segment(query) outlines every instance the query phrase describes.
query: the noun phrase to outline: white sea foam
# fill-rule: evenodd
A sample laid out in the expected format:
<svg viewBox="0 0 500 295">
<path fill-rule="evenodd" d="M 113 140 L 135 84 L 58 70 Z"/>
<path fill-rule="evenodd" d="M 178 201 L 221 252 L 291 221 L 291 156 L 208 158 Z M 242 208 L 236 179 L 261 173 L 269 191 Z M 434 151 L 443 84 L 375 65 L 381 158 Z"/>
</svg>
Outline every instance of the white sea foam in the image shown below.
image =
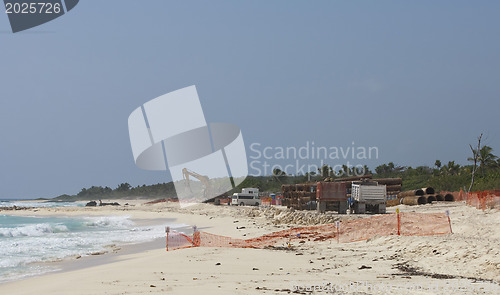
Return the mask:
<svg viewBox="0 0 500 295">
<path fill-rule="evenodd" d="M 121 216 L 109 216 L 107 217 L 89 217 L 85 219 L 87 220 L 84 225 L 91 227 L 102 227 L 123 228 L 128 228 L 134 225 L 134 223 L 130 220 L 128 216 L 123 217 Z"/>
<path fill-rule="evenodd" d="M 12 206 L 21 207 L 81 207 L 85 206 L 86 202 L 79 201 L 77 202 L 38 202 L 32 201 L 34 202 L 26 201 L 0 201 L 0 207 L 14 207 Z"/>
<path fill-rule="evenodd" d="M 7 237 L 16 237 L 27 236 L 25 237 L 33 236 L 33 237 L 37 236 L 41 236 L 49 233 L 66 232 L 69 230 L 65 225 L 59 224 L 39 223 L 41 224 L 33 224 L 19 227 L 11 228 L 0 228 L 0 236 Z"/>
<path fill-rule="evenodd" d="M 57 218 L 51 217 L 37 218 L 6 216 L 0 216 L 0 281 L 11 280 L 26 275 L 31 275 L 47 271 L 46 266 L 33 265 L 34 262 L 53 261 L 79 255 L 83 256 L 96 252 L 105 250 L 107 245 L 116 244 L 124 244 L 151 241 L 165 236 L 165 225 L 145 226 L 138 226 L 126 216 L 121 217 L 113 216 L 78 218 Z M 183 227 L 184 225 L 168 224 L 173 228 Z"/>
</svg>

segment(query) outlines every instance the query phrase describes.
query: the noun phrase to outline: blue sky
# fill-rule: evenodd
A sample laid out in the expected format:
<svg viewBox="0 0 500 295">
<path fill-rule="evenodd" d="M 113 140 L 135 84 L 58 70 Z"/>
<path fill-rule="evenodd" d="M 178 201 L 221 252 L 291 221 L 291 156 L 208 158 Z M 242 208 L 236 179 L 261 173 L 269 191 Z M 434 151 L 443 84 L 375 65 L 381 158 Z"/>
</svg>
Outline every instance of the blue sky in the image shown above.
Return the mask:
<svg viewBox="0 0 500 295">
<path fill-rule="evenodd" d="M 346 147 L 352 145 L 379 148 L 379 158 L 360 162 L 372 167 L 392 161 L 400 165 L 433 165 L 436 159 L 466 164 L 470 153 L 469 146 L 482 131 L 495 154 L 500 154 L 500 134 L 498 128 L 500 81 L 500 3 L 493 1 L 412 1 L 161 1 L 82 1 L 69 13 L 53 21 L 25 32 L 11 34 L 7 17 L 0 15 L 0 137 L 0 198 L 35 198 L 77 193 L 81 188 L 96 185 L 115 187 L 122 182 L 138 185 L 170 181 L 167 173 L 141 170 L 134 165 L 127 129 L 127 118 L 133 110 L 148 101 L 165 93 L 196 84 L 207 122 L 230 122 L 241 127 L 247 149 L 253 143 L 274 147 L 300 147 L 313 140 L 317 146 Z"/>
</svg>

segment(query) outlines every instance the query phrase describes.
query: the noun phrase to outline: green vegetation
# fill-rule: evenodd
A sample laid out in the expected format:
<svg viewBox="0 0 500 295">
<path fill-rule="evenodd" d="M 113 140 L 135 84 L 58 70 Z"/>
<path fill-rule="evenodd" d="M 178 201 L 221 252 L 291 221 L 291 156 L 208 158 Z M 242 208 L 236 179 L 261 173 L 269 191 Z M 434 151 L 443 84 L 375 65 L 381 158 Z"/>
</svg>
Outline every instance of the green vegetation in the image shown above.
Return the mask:
<svg viewBox="0 0 500 295">
<path fill-rule="evenodd" d="M 110 199 L 126 199 L 149 198 L 176 198 L 176 194 L 174 186 L 172 182 L 167 183 L 163 183 L 152 185 L 144 185 L 135 187 L 131 187 L 129 183 L 123 183 L 113 190 L 109 187 L 93 186 L 89 188 L 83 188 L 77 195 L 69 195 L 65 194 L 52 199 L 52 201 L 70 201 L 87 200 Z"/>
<path fill-rule="evenodd" d="M 375 178 L 392 177 L 401 177 L 403 180 L 403 190 L 410 190 L 427 186 L 431 186 L 438 190 L 455 191 L 462 189 L 466 190 L 470 187 L 472 172 L 475 166 L 471 165 L 461 166 L 452 161 L 443 166 L 440 160 L 436 160 L 434 168 L 426 166 L 420 166 L 415 168 L 409 167 L 397 167 L 392 163 L 390 163 L 379 166 L 375 169 L 376 173 Z M 471 162 L 476 161 L 479 165 L 479 173 L 475 178 L 471 191 L 491 190 L 500 188 L 500 159 L 493 154 L 493 149 L 488 146 L 483 146 L 477 153 L 477 149 L 472 149 L 473 157 L 467 160 Z"/>
<path fill-rule="evenodd" d="M 435 160 L 435 167 L 421 166 L 415 168 L 411 167 L 398 166 L 391 162 L 376 167 L 373 178 L 385 178 L 400 177 L 404 180 L 402 190 L 410 190 L 429 186 L 433 187 L 438 191 L 457 191 L 461 189 L 468 189 L 471 183 L 471 176 L 474 165 L 461 166 L 452 161 L 443 166 L 440 160 Z M 105 199 L 170 198 L 176 198 L 174 184 L 170 182 L 151 185 L 145 185 L 134 187 L 127 183 L 122 183 L 113 190 L 109 187 L 93 186 L 89 188 L 83 188 L 77 195 L 62 195 L 51 200 L 54 201 L 68 201 Z M 240 192 L 242 187 L 255 187 L 264 192 L 280 192 L 282 184 L 304 183 L 310 181 L 320 181 L 327 177 L 336 178 L 334 174 L 345 176 L 361 175 L 362 171 L 343 166 L 341 171 L 333 171 L 331 166 L 325 165 L 316 171 L 312 171 L 300 176 L 289 176 L 279 169 L 275 169 L 272 176 L 249 176 L 236 188 L 226 194 L 230 195 L 235 192 Z M 500 189 L 500 159 L 493 154 L 493 148 L 484 145 L 478 152 L 472 148 L 473 156 L 467 160 L 474 162 L 474 156 L 479 164 L 472 191 Z M 371 174 L 370 168 L 364 166 L 364 174 Z"/>
<path fill-rule="evenodd" d="M 456 191 L 463 189 L 467 190 L 470 185 L 471 179 L 472 165 L 460 166 L 452 161 L 440 168 L 431 168 L 427 166 L 420 166 L 415 168 L 409 167 L 399 167 L 400 171 L 388 171 L 384 173 L 374 175 L 374 178 L 395 177 L 400 177 L 404 180 L 402 190 L 410 190 L 428 186 L 434 187 L 438 191 Z M 488 190 L 500 188 L 500 167 L 490 167 L 484 174 L 476 177 L 472 190 Z"/>
</svg>

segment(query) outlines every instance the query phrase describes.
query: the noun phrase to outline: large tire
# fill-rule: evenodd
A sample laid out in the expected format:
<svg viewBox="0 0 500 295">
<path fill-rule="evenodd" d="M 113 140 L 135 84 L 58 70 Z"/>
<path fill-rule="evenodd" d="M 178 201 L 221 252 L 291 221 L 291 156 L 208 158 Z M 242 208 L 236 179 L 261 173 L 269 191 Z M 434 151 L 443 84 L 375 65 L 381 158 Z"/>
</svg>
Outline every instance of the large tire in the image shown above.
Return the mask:
<svg viewBox="0 0 500 295">
<path fill-rule="evenodd" d="M 360 214 L 366 214 L 366 204 L 364 203 L 357 203 L 356 211 L 358 211 L 355 213 Z"/>
<path fill-rule="evenodd" d="M 257 202 L 256 201 L 255 206 L 259 206 L 259 203 Z"/>
<path fill-rule="evenodd" d="M 326 211 L 326 202 L 324 201 L 317 201 L 316 205 L 317 207 L 317 211 L 320 213 L 325 213 Z"/>
<path fill-rule="evenodd" d="M 341 214 L 346 214 L 347 212 L 347 202 L 345 201 L 340 201 L 338 205 L 338 213 Z"/>
<path fill-rule="evenodd" d="M 242 202 L 238 205 L 243 206 L 245 205 L 244 202 Z"/>
</svg>

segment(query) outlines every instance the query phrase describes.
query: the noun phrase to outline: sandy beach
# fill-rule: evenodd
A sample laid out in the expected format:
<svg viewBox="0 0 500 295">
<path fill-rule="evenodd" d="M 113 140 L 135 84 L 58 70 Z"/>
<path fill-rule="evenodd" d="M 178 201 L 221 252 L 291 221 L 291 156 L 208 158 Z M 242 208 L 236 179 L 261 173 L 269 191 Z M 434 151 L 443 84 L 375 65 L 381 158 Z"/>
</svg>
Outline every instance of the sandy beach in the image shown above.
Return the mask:
<svg viewBox="0 0 500 295">
<path fill-rule="evenodd" d="M 496 210 L 481 211 L 459 202 L 442 203 L 417 206 L 400 206 L 389 208 L 389 214 L 397 208 L 404 212 L 442 212 L 449 210 L 454 234 L 434 236 L 376 236 L 365 241 L 337 244 L 336 240 L 292 242 L 291 247 L 278 247 L 271 249 L 197 247 L 166 252 L 164 239 L 137 245 L 110 248 L 109 253 L 52 263 L 62 270 L 0 285 L 0 293 L 5 294 L 244 294 L 326 294 L 498 294 L 500 290 L 500 231 L 498 227 L 500 212 Z M 196 225 L 200 231 L 236 238 L 250 238 L 292 227 L 332 222 L 339 219 L 365 218 L 370 216 L 340 216 L 334 213 L 325 215 L 291 212 L 285 208 L 230 207 L 201 204 L 181 209 L 174 203 L 144 204 L 145 200 L 112 200 L 128 206 L 45 208 L 0 212 L 2 214 L 32 216 L 128 216 L 137 223 L 165 224 L 173 218 L 177 224 Z M 301 214 L 308 218 L 296 218 Z"/>
</svg>

